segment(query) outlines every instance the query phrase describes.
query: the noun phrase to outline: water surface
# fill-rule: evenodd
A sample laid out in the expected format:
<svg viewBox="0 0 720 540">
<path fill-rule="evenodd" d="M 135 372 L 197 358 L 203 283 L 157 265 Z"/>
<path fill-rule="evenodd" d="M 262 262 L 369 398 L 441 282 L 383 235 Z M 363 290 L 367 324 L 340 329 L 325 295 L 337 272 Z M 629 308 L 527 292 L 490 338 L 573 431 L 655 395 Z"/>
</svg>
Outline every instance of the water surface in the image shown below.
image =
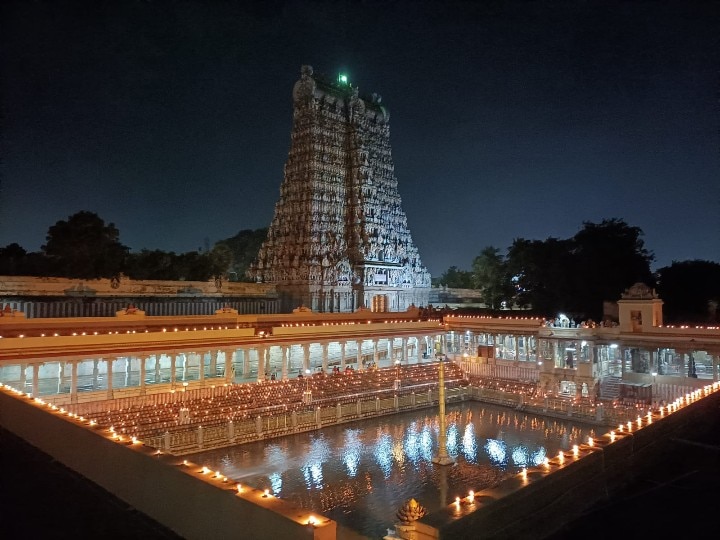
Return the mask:
<svg viewBox="0 0 720 540">
<path fill-rule="evenodd" d="M 341 525 L 370 538 L 381 538 L 396 521 L 395 511 L 412 496 L 431 512 L 454 501 L 456 496 L 466 496 L 469 490 L 479 491 L 526 467 L 532 466 L 595 435 L 592 426 L 551 419 L 475 402 L 447 406 L 447 453 L 457 460 L 453 466 L 438 466 L 430 461 L 437 452 L 438 419 L 436 409 L 425 409 L 326 428 L 321 431 L 298 434 L 271 440 L 204 452 L 189 457 L 192 461 L 209 467 L 238 482 L 260 489 L 268 489 L 277 496 L 303 508 L 317 512 L 337 521 Z"/>
</svg>

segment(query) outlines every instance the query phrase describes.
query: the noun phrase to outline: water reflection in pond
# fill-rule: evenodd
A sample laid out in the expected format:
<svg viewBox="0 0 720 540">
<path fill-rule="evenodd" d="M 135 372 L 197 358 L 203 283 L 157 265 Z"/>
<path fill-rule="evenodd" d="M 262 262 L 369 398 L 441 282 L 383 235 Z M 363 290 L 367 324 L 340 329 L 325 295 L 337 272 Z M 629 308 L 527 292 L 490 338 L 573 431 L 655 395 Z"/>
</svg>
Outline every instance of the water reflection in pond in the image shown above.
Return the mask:
<svg viewBox="0 0 720 540">
<path fill-rule="evenodd" d="M 525 413 L 473 402 L 447 406 L 447 450 L 457 464 L 441 467 L 430 462 L 437 449 L 438 421 L 436 409 L 426 409 L 326 428 L 321 431 L 304 433 L 272 440 L 205 452 L 191 456 L 192 461 L 209 467 L 239 482 L 261 489 L 270 489 L 272 493 L 301 507 L 321 513 L 342 525 L 371 538 L 380 538 L 395 521 L 395 511 L 410 497 L 415 498 L 431 512 L 452 502 L 456 497 L 494 485 L 506 476 L 542 462 L 546 456 L 553 456 L 561 449 L 566 450 L 595 434 L 592 426 L 533 416 Z"/>
</svg>

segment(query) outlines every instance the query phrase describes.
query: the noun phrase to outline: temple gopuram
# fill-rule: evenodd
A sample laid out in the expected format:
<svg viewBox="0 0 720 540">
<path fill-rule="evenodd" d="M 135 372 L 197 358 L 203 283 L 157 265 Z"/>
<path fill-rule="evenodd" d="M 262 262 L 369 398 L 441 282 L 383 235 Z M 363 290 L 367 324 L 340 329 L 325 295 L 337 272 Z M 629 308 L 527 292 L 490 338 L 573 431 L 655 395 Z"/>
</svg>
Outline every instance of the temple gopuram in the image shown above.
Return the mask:
<svg viewBox="0 0 720 540">
<path fill-rule="evenodd" d="M 294 112 L 291 145 L 280 190 L 280 196 L 268 234 L 249 273 L 257 282 L 274 284 L 282 300 L 284 312 L 301 305 L 319 312 L 348 312 L 363 308 L 379 312 L 402 311 L 413 305 L 427 305 L 430 288 L 430 274 L 422 264 L 417 247 L 413 243 L 401 202 L 391 154 L 389 114 L 376 93 L 367 99 L 341 75 L 336 81 L 314 74 L 312 66 L 301 67 L 301 77 L 293 89 Z"/>
</svg>

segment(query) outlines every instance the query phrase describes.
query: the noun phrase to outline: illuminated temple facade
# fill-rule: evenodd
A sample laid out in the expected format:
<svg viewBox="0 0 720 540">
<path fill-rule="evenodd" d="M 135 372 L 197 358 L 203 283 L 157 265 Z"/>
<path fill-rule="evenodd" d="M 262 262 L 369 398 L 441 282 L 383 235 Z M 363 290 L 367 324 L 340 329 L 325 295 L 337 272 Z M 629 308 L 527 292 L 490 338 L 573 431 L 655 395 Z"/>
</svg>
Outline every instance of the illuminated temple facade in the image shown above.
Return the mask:
<svg viewBox="0 0 720 540">
<path fill-rule="evenodd" d="M 294 115 L 290 149 L 280 193 L 268 234 L 249 273 L 256 281 L 275 284 L 287 311 L 301 305 L 318 312 L 351 312 L 363 307 L 378 312 L 404 311 L 412 305 L 427 306 L 431 276 L 421 262 L 417 247 L 413 243 L 401 202 L 391 154 L 389 135 L 389 114 L 376 93 L 369 98 L 361 98 L 357 89 L 342 78 L 335 82 L 314 74 L 311 66 L 303 66 L 300 79 L 293 88 Z"/>
</svg>

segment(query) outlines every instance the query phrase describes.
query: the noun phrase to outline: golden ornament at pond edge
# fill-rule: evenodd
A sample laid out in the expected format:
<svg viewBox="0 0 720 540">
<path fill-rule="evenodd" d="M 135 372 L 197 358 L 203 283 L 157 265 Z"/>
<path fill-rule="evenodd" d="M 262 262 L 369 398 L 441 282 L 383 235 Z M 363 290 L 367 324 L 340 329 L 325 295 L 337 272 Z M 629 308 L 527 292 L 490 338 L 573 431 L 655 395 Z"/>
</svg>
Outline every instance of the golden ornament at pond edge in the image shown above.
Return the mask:
<svg viewBox="0 0 720 540">
<path fill-rule="evenodd" d="M 426 514 L 426 509 L 415 500 L 411 498 L 397 511 L 396 516 L 402 523 L 409 524 L 417 520 Z"/>
</svg>

